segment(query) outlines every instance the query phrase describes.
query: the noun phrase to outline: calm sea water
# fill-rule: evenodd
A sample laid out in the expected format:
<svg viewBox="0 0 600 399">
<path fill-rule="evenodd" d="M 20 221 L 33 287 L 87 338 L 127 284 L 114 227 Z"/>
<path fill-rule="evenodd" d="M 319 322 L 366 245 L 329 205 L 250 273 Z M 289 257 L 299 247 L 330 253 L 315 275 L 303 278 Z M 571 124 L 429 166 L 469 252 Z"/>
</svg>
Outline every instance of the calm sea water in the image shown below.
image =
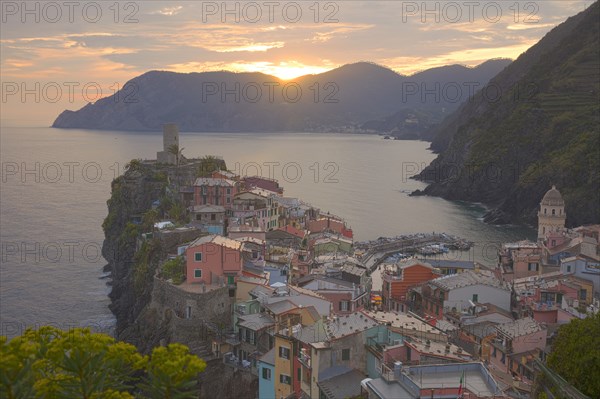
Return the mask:
<svg viewBox="0 0 600 399">
<path fill-rule="evenodd" d="M 2 170 L 2 185 L 0 203 L 2 254 L 0 276 L 0 315 L 3 334 L 11 336 L 20 332 L 25 326 L 51 324 L 65 328 L 72 326 L 89 326 L 110 333 L 115 320 L 107 307 L 109 290 L 101 270 L 106 263 L 99 253 L 103 238 L 101 224 L 107 212 L 106 201 L 110 195 L 110 182 L 131 158 L 154 158 L 162 145 L 162 134 L 16 127 L 2 127 L 0 139 Z M 285 187 L 286 195 L 299 197 L 322 209 L 346 218 L 359 240 L 417 232 L 445 232 L 463 237 L 476 243 L 474 250 L 447 255 L 452 258 L 472 259 L 489 264 L 495 263 L 496 249 L 501 242 L 534 237 L 532 230 L 517 226 L 489 226 L 480 221 L 485 210 L 479 205 L 449 202 L 438 198 L 409 197 L 408 193 L 425 185 L 407 178 L 430 162 L 436 156 L 427 150 L 428 143 L 415 141 L 393 141 L 374 136 L 334 134 L 200 134 L 182 133 L 180 142 L 186 156 L 222 155 L 230 169 L 250 175 L 260 174 L 278 179 Z"/>
</svg>

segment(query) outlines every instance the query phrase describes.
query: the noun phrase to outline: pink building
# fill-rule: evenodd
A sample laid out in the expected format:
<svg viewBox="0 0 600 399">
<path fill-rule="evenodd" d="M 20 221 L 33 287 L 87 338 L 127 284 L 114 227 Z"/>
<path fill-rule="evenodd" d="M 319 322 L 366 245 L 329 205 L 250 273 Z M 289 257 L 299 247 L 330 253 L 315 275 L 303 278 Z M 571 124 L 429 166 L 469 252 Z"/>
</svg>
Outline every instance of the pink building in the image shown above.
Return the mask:
<svg viewBox="0 0 600 399">
<path fill-rule="evenodd" d="M 237 239 L 249 237 L 262 241 L 266 241 L 266 233 L 264 229 L 260 227 L 256 226 L 244 225 L 237 225 L 229 227 L 228 232 L 228 237 L 232 239 Z"/>
<path fill-rule="evenodd" d="M 277 180 L 256 176 L 252 176 L 250 177 L 244 177 L 243 179 L 246 190 L 250 190 L 254 188 L 257 188 L 270 191 L 279 195 L 282 195 L 284 191 L 282 187 L 279 184 Z"/>
<path fill-rule="evenodd" d="M 332 217 L 324 217 L 317 219 L 308 221 L 307 228 L 310 233 L 318 233 L 326 231 L 332 231 L 341 235 L 348 238 L 353 238 L 353 233 L 351 229 L 346 226 L 345 222 L 339 220 Z"/>
<path fill-rule="evenodd" d="M 515 367 L 515 359 L 519 358 L 518 354 L 531 354 L 538 350 L 542 350 L 546 347 L 547 331 L 540 324 L 530 317 L 526 317 L 518 320 L 497 325 L 496 328 L 496 337 L 491 343 L 489 358 L 490 363 L 492 367 L 505 373 L 510 373 L 514 371 Z"/>
<path fill-rule="evenodd" d="M 503 281 L 511 281 L 515 279 L 540 275 L 542 273 L 541 260 L 541 246 L 536 243 L 528 241 L 521 241 L 516 243 L 504 244 L 499 255 L 499 267 Z"/>
<path fill-rule="evenodd" d="M 352 282 L 337 278 L 330 277 L 323 275 L 309 275 L 299 281 L 298 285 L 317 293 L 332 303 L 334 313 L 339 314 L 348 314 L 362 309 L 367 305 L 370 298 L 369 292 L 371 287 L 356 284 Z"/>
<path fill-rule="evenodd" d="M 243 258 L 242 254 L 243 246 L 241 242 L 217 235 L 207 235 L 199 238 L 192 242 L 186 250 L 186 274 L 188 283 L 202 283 L 207 285 L 225 283 L 230 284 L 234 284 L 237 276 L 242 275 Z"/>
<path fill-rule="evenodd" d="M 228 209 L 232 206 L 234 196 L 239 192 L 239 183 L 230 179 L 216 178 L 197 178 L 194 184 L 194 205 L 215 205 L 222 206 Z"/>
</svg>

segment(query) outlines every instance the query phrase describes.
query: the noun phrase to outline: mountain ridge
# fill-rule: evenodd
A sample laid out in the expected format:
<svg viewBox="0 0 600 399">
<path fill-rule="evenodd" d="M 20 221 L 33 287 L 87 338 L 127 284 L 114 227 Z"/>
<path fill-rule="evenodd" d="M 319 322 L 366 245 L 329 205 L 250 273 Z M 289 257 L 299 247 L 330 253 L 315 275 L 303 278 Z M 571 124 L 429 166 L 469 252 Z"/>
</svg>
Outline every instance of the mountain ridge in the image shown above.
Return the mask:
<svg viewBox="0 0 600 399">
<path fill-rule="evenodd" d="M 599 3 L 595 2 L 585 11 L 569 19 L 552 30 L 536 44 L 490 81 L 488 88 L 497 87 L 504 96 L 496 101 L 487 101 L 484 88 L 436 127 L 431 148 L 440 155 L 415 178 L 431 183 L 426 189 L 415 193 L 442 197 L 446 199 L 481 202 L 493 207 L 484 220 L 491 223 L 522 223 L 535 224 L 539 202 L 547 190 L 554 184 L 558 187 L 566 201 L 567 223 L 571 226 L 600 222 L 600 131 L 600 100 Z"/>
<path fill-rule="evenodd" d="M 436 73 L 443 74 L 450 68 L 462 70 L 458 79 L 446 75 L 441 83 L 456 80 L 458 85 L 470 80 L 484 83 L 511 61 L 504 59 L 490 61 L 473 68 L 456 65 L 438 68 L 433 72 L 424 71 L 410 76 L 404 76 L 380 65 L 366 62 L 348 64 L 321 74 L 303 76 L 288 81 L 258 72 L 238 72 L 220 71 L 181 73 L 155 70 L 146 72 L 130 80 L 120 92 L 87 105 L 76 111 L 65 110 L 57 117 L 52 126 L 60 128 L 81 128 L 111 130 L 159 131 L 164 122 L 177 122 L 181 131 L 223 131 L 333 131 L 362 130 L 361 125 L 367 121 L 381 120 L 403 109 L 410 109 L 426 113 L 431 120 L 440 122 L 447 113 L 458 106 L 455 102 L 441 101 L 423 102 L 418 95 L 406 96 L 402 94 L 407 84 L 430 83 Z M 465 92 L 461 100 L 468 99 Z"/>
</svg>

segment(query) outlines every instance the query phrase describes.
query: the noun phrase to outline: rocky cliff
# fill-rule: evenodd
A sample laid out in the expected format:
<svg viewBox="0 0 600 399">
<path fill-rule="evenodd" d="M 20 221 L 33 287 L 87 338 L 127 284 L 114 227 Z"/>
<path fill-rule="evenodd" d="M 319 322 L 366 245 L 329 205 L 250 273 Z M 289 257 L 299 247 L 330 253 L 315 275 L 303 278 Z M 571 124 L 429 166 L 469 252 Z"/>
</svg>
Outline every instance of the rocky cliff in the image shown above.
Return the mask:
<svg viewBox="0 0 600 399">
<path fill-rule="evenodd" d="M 142 353 L 149 353 L 154 347 L 174 342 L 182 343 L 190 347 L 190 351 L 207 361 L 207 369 L 200 376 L 201 387 L 200 398 L 231 398 L 254 397 L 258 389 L 258 381 L 256 377 L 223 364 L 222 359 L 213 357 L 211 345 L 214 338 L 221 335 L 231 325 L 231 311 L 234 300 L 226 287 L 217 289 L 203 294 L 191 294 L 157 277 L 156 270 L 159 264 L 176 246 L 179 241 L 165 235 L 154 233 L 153 237 L 145 240 L 140 239 L 141 222 L 155 200 L 165 198 L 169 191 L 167 182 L 191 171 L 179 170 L 173 167 L 132 162 L 124 174 L 113 181 L 111 197 L 108 201 L 108 214 L 103 224 L 105 236 L 102 252 L 108 263 L 104 269 L 111 273 L 112 285 L 110 308 L 117 318 L 116 335 L 118 339 L 134 344 Z M 189 308 L 190 318 L 182 318 L 183 307 Z M 230 384 L 234 379 L 244 383 Z M 189 241 L 190 236 L 181 238 Z"/>
<path fill-rule="evenodd" d="M 535 223 L 537 207 L 545 192 L 554 184 L 559 188 L 566 202 L 567 222 L 569 226 L 600 222 L 600 79 L 599 6 L 597 1 L 585 11 L 569 19 L 548 33 L 543 39 L 490 81 L 486 87 L 465 103 L 436 129 L 432 147 L 440 155 L 417 178 L 431 183 L 424 191 L 415 193 L 439 196 L 452 200 L 462 200 L 485 203 L 493 208 L 485 219 L 492 223 L 505 223 L 516 222 Z"/>
</svg>

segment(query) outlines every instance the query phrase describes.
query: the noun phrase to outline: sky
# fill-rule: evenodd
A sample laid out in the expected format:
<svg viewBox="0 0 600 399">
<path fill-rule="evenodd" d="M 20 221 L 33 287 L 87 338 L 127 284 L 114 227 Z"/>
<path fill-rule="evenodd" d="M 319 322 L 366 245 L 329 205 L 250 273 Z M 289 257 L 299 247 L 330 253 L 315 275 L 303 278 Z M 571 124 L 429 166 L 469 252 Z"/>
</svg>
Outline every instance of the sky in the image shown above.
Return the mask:
<svg viewBox="0 0 600 399">
<path fill-rule="evenodd" d="M 204 1 L 36 1 L 26 2 L 1 0 L 0 75 L 2 90 L 0 118 L 3 123 L 26 123 L 49 125 L 63 109 L 75 110 L 102 97 L 111 95 L 129 80 L 149 70 L 166 70 L 185 73 L 218 70 L 263 72 L 284 79 L 322 72 L 350 63 L 365 61 L 375 62 L 406 76 L 429 68 L 455 64 L 474 66 L 493 58 L 516 58 L 539 40 L 554 27 L 592 4 L 593 0 L 487 1 L 242 1 L 238 2 Z"/>
</svg>

